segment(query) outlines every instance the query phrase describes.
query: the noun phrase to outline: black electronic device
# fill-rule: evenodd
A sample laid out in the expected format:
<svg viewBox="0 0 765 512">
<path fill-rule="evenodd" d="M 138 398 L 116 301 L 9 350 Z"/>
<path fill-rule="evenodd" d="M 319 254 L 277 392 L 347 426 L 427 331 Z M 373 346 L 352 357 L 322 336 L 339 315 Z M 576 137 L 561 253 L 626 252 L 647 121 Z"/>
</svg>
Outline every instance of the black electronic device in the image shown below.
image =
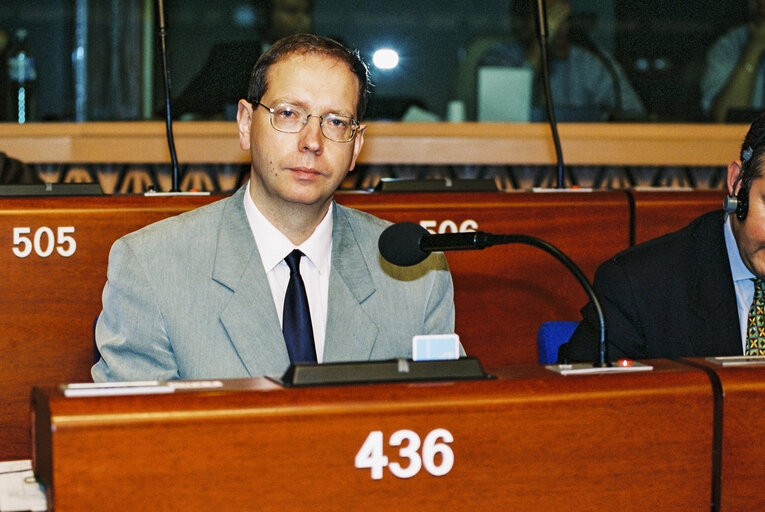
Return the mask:
<svg viewBox="0 0 765 512">
<path fill-rule="evenodd" d="M 293 363 L 281 377 L 267 377 L 272 380 L 287 387 L 300 387 L 334 385 L 346 385 L 403 382 L 472 380 L 490 379 L 495 378 L 484 371 L 478 359 L 471 357 L 463 357 L 455 360 L 441 360 L 413 361 L 405 358 L 377 361 L 323 363 Z"/>
<path fill-rule="evenodd" d="M 0 185 L 0 197 L 31 197 L 54 196 L 80 196 L 103 195 L 103 191 L 98 183 L 45 183 L 41 184 L 16 184 Z"/>
</svg>

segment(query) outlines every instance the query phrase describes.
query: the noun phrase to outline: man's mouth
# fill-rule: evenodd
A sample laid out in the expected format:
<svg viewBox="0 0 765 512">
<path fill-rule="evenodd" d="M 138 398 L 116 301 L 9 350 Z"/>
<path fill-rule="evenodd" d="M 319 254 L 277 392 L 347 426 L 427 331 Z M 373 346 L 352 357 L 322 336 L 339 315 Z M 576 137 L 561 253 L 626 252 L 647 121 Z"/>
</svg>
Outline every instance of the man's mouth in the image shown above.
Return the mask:
<svg viewBox="0 0 765 512">
<path fill-rule="evenodd" d="M 320 171 L 316 169 L 307 167 L 294 167 L 289 169 L 294 175 L 301 179 L 314 179 L 322 175 Z"/>
</svg>

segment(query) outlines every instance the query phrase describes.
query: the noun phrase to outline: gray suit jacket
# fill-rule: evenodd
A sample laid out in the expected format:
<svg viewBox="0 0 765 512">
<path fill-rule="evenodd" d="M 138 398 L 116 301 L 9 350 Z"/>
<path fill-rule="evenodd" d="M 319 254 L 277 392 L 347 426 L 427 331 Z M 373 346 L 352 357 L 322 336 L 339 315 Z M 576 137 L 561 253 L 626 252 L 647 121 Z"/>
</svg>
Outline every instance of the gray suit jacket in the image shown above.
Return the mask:
<svg viewBox="0 0 765 512">
<path fill-rule="evenodd" d="M 103 309 L 96 326 L 96 340 L 102 359 L 91 368 L 94 381 L 117 380 L 233 378 L 282 374 L 290 364 L 269 285 L 244 211 L 243 188 L 230 197 L 204 207 L 159 222 L 120 238 L 111 249 L 106 283 L 103 293 Z M 453 333 L 454 310 L 452 282 L 444 254 L 434 254 L 417 266 L 405 268 L 393 266 L 381 259 L 377 247 L 378 236 L 389 223 L 362 212 L 333 204 L 334 225 L 324 361 L 378 360 L 411 356 L 411 338 L 418 334 Z"/>
</svg>

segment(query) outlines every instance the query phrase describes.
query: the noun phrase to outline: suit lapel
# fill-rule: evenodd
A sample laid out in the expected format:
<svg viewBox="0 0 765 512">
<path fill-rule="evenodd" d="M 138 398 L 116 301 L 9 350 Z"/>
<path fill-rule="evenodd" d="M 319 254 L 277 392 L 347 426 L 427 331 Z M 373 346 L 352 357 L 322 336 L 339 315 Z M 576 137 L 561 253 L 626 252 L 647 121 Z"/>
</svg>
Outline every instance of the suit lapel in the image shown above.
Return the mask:
<svg viewBox="0 0 765 512">
<path fill-rule="evenodd" d="M 324 362 L 369 360 L 378 332 L 378 327 L 367 314 L 362 305 L 375 291 L 375 285 L 360 247 L 353 231 L 345 210 L 333 203 L 333 247 L 332 251 L 326 335 L 324 357 Z"/>
<path fill-rule="evenodd" d="M 247 370 L 251 376 L 278 374 L 288 368 L 289 360 L 267 279 L 243 206 L 244 186 L 227 201 L 219 230 L 212 279 L 232 291 L 230 299 L 220 313 L 221 322 Z"/>
<path fill-rule="evenodd" d="M 692 341 L 694 345 L 694 353 L 706 355 L 734 355 L 742 353 L 741 337 L 733 282 L 724 239 L 723 213 L 715 212 L 708 221 L 695 235 L 693 248 L 695 256 L 694 265 L 694 289 L 692 295 L 691 308 L 695 315 L 694 333 L 698 333 Z"/>
</svg>

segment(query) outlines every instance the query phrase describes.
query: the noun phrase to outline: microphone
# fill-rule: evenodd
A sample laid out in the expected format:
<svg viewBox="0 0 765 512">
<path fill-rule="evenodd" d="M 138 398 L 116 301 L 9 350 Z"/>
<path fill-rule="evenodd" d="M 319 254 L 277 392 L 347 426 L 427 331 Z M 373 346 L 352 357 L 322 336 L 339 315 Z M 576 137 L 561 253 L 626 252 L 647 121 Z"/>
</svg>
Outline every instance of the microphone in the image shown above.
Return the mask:
<svg viewBox="0 0 765 512">
<path fill-rule="evenodd" d="M 378 240 L 378 247 L 381 255 L 388 262 L 398 266 L 413 266 L 425 260 L 430 253 L 436 251 L 467 250 L 483 249 L 490 246 L 517 243 L 529 245 L 539 248 L 550 254 L 563 264 L 574 276 L 582 287 L 595 308 L 599 322 L 600 332 L 598 360 L 593 363 L 594 367 L 608 367 L 612 366 L 607 356 L 606 331 L 604 315 L 599 301 L 589 280 L 581 270 L 568 256 L 551 244 L 536 237 L 518 234 L 502 235 L 489 234 L 481 231 L 443 234 L 431 234 L 420 225 L 412 222 L 400 222 L 389 226 L 382 232 Z"/>
<path fill-rule="evenodd" d="M 379 250 L 384 259 L 397 266 L 410 266 L 415 265 L 426 259 L 430 252 L 439 251 L 481 249 L 496 244 L 492 236 L 482 232 L 472 232 L 454 233 L 433 235 L 420 225 L 412 222 L 401 222 L 392 225 L 384 230 L 378 241 Z"/>
</svg>

